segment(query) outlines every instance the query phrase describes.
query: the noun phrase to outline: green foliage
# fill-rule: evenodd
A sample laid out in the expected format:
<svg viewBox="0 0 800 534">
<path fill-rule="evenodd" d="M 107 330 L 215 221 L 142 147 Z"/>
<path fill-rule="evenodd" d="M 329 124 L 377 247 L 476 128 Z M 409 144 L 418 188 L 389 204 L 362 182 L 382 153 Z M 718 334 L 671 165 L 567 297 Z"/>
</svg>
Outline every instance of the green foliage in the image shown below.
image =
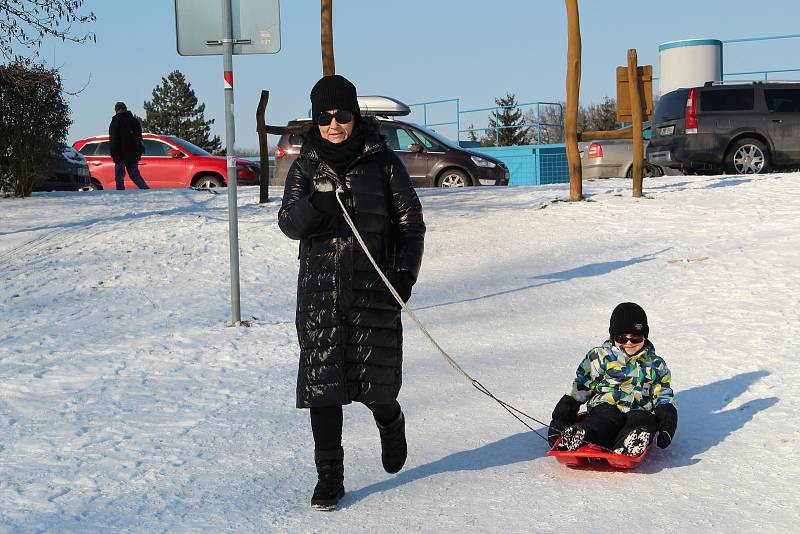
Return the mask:
<svg viewBox="0 0 800 534">
<path fill-rule="evenodd" d="M 468 131 L 468 140 L 474 142 L 479 142 L 479 138 L 473 124 L 470 124 Z"/>
<path fill-rule="evenodd" d="M 496 105 L 503 109 L 493 111 L 489 116 L 488 126 L 491 130 L 487 130 L 485 139 L 482 143 L 486 146 L 504 146 L 521 145 L 527 143 L 527 137 L 529 128 L 522 126 L 526 123 L 522 110 L 518 108 L 516 97 L 513 93 L 506 93 L 505 97 L 495 99 Z"/>
<path fill-rule="evenodd" d="M 57 71 L 38 66 L 27 66 L 20 64 L 0 65 L 0 164 L 0 189 L 14 192 L 17 197 L 29 196 L 35 179 L 49 171 L 53 156 L 62 152 L 70 123 L 69 107 L 63 96 L 62 82 Z"/>
<path fill-rule="evenodd" d="M 166 78 L 162 78 L 162 83 L 154 88 L 152 92 L 152 100 L 144 102 L 145 117 L 141 122 L 144 131 L 181 137 L 210 152 L 217 153 L 222 149 L 219 136 L 210 137 L 211 126 L 215 120 L 204 120 L 205 103 L 199 104 L 195 94 L 185 77 L 178 69 L 169 74 Z"/>
</svg>

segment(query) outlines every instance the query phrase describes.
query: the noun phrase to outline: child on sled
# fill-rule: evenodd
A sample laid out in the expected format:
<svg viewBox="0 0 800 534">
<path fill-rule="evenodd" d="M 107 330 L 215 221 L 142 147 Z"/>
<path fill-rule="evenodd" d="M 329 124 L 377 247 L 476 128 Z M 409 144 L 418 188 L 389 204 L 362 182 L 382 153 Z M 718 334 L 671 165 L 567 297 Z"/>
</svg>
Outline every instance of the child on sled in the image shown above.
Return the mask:
<svg viewBox="0 0 800 534">
<path fill-rule="evenodd" d="M 617 454 L 637 456 L 644 452 L 654 435 L 658 432 L 657 445 L 661 448 L 667 447 L 674 436 L 677 424 L 677 411 L 674 403 L 670 372 L 664 360 L 656 354 L 654 346 L 648 339 L 649 329 L 645 311 L 635 303 L 627 302 L 618 305 L 611 315 L 609 331 L 610 338 L 599 347 L 591 349 L 578 367 L 571 393 L 562 397 L 553 411 L 548 437 L 551 447 L 561 435 L 560 449 L 573 451 L 588 443 L 600 446 Z M 576 423 L 579 408 L 583 403 L 588 403 L 588 416 Z"/>
</svg>

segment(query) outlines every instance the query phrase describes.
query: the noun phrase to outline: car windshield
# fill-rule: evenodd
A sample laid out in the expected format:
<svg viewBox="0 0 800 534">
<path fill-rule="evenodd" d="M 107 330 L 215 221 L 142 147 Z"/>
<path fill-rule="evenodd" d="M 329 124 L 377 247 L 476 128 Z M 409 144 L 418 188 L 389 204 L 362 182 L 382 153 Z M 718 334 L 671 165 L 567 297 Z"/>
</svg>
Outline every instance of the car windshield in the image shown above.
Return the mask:
<svg viewBox="0 0 800 534">
<path fill-rule="evenodd" d="M 454 142 L 444 137 L 440 134 L 417 124 L 413 123 L 408 123 L 416 128 L 433 139 L 440 144 L 445 146 L 449 148 L 458 148 Z"/>
<path fill-rule="evenodd" d="M 188 152 L 193 155 L 202 156 L 212 156 L 212 154 L 188 141 L 178 137 L 174 136 L 169 136 L 166 138 Z"/>
</svg>

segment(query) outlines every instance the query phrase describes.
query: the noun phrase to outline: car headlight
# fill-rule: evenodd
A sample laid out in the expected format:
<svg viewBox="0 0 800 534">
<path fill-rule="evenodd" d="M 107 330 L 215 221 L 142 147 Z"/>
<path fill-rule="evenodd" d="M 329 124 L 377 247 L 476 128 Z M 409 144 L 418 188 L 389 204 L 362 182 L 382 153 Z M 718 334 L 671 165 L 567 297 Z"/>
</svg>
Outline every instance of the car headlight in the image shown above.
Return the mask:
<svg viewBox="0 0 800 534">
<path fill-rule="evenodd" d="M 476 166 L 487 168 L 492 168 L 496 167 L 496 164 L 490 161 L 480 157 L 476 156 L 471 156 L 471 159 Z"/>
</svg>

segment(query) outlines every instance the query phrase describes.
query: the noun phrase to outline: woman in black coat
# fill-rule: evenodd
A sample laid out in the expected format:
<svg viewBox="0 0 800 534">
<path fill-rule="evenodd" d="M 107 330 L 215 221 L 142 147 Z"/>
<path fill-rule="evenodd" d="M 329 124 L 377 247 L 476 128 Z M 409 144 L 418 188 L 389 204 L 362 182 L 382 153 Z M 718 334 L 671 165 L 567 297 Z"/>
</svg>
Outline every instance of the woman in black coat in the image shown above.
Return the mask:
<svg viewBox="0 0 800 534">
<path fill-rule="evenodd" d="M 400 308 L 369 261 L 343 217 L 336 196 L 337 189 L 369 251 L 405 302 L 409 299 L 422 260 L 425 229 L 420 203 L 404 166 L 379 134 L 375 120 L 361 117 L 354 85 L 343 77 L 336 75 L 323 77 L 311 91 L 313 123 L 305 131 L 305 140 L 299 156 L 288 172 L 279 220 L 280 229 L 289 237 L 300 241 L 296 320 L 300 351 L 296 404 L 300 408 L 310 408 L 318 480 L 311 502 L 316 509 L 333 509 L 343 495 L 342 405 L 357 401 L 371 409 L 381 436 L 383 466 L 388 473 L 399 472 L 406 459 L 405 419 L 397 399 L 402 381 L 402 330 Z"/>
</svg>

